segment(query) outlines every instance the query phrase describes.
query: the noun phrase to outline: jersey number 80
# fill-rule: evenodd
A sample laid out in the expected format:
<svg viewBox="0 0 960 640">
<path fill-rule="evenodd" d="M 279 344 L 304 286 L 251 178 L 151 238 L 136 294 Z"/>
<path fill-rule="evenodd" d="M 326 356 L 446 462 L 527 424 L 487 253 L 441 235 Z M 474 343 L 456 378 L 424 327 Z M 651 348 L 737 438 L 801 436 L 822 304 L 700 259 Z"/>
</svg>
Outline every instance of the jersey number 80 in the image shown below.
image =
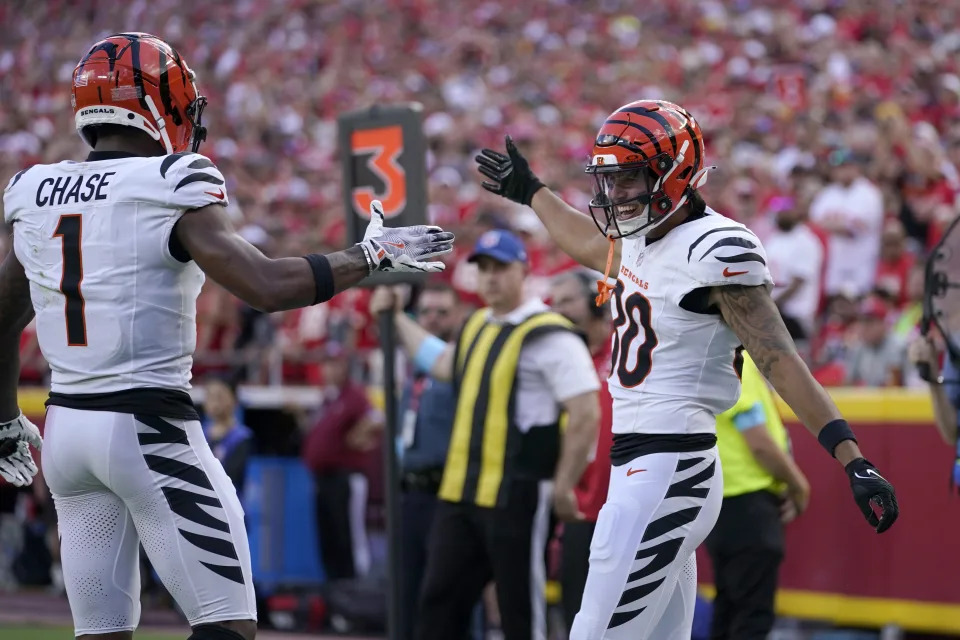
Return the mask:
<svg viewBox="0 0 960 640">
<path fill-rule="evenodd" d="M 652 365 L 652 351 L 659 342 L 651 325 L 651 303 L 642 293 L 635 292 L 624 298 L 624 283 L 618 279 L 614 292 L 614 324 L 615 332 L 612 350 L 612 371 L 615 372 L 621 386 L 628 388 L 636 387 L 642 383 L 650 372 Z M 628 359 L 635 341 L 642 335 L 642 341 L 636 348 L 636 360 L 632 367 L 628 367 Z"/>
</svg>

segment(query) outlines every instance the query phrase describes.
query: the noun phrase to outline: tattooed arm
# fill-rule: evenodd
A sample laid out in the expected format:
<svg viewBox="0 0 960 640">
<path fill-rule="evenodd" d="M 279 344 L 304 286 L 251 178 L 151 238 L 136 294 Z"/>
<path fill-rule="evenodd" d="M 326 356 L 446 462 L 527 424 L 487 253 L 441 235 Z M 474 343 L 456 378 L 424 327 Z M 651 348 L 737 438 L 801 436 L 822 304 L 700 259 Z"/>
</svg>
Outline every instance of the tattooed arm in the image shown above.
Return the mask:
<svg viewBox="0 0 960 640">
<path fill-rule="evenodd" d="M 29 285 L 22 266 L 11 250 L 0 266 L 0 422 L 10 421 L 20 415 L 17 403 L 17 391 L 20 367 L 19 352 L 20 337 L 23 329 L 34 316 L 34 310 L 31 303 Z"/>
<path fill-rule="evenodd" d="M 725 321 L 738 337 L 763 374 L 807 428 L 816 436 L 822 427 L 842 415 L 828 394 L 814 378 L 799 355 L 774 302 L 765 287 L 729 285 L 712 288 L 709 302 L 719 308 Z M 835 457 L 844 465 L 862 455 L 855 441 L 845 440 L 835 448 Z"/>
</svg>

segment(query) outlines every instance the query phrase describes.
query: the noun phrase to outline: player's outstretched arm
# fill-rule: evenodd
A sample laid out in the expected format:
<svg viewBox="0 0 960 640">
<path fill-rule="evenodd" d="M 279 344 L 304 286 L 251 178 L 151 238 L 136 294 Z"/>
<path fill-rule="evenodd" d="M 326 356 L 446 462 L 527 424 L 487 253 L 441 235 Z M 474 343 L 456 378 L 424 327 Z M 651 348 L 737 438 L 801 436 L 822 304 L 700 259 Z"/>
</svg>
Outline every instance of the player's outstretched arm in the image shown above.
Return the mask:
<svg viewBox="0 0 960 640">
<path fill-rule="evenodd" d="M 21 334 L 23 330 L 34 316 L 34 311 L 30 297 L 29 284 L 22 266 L 12 250 L 0 265 L 0 355 L 0 423 L 15 419 L 20 414 L 17 403 L 17 392 L 20 366 L 19 349 Z"/>
<path fill-rule="evenodd" d="M 213 205 L 186 212 L 175 226 L 177 237 L 190 256 L 205 273 L 233 294 L 255 308 L 271 312 L 307 306 L 328 300 L 334 295 L 355 285 L 374 271 L 392 272 L 410 271 L 427 272 L 444 270 L 444 263 L 423 261 L 452 251 L 453 234 L 432 226 L 384 228 L 382 206 L 375 200 L 371 206 L 372 219 L 362 242 L 347 249 L 326 255 L 312 254 L 306 256 L 272 259 L 267 257 L 237 234 L 221 206 Z"/>
<path fill-rule="evenodd" d="M 229 220 L 223 207 L 215 204 L 185 213 L 174 228 L 178 238 L 191 257 L 207 275 L 234 295 L 256 309 L 271 312 L 308 306 L 316 302 L 318 289 L 310 262 L 302 257 L 271 259 L 237 234 Z M 356 284 L 370 273 L 370 268 L 362 250 L 355 246 L 326 256 L 332 277 L 330 285 L 332 295 Z"/>
<path fill-rule="evenodd" d="M 797 352 L 775 304 L 764 286 L 729 285 L 715 287 L 711 290 L 710 301 L 719 308 L 725 321 L 736 334 L 762 373 L 805 425 L 844 467 L 850 479 L 855 500 L 866 518 L 879 533 L 891 527 L 898 515 L 898 506 L 893 488 L 862 455 L 853 433 L 828 394 L 814 378 Z M 878 518 L 870 504 L 876 503 L 883 514 Z"/>
<path fill-rule="evenodd" d="M 511 138 L 506 136 L 506 155 L 491 149 L 485 149 L 475 158 L 480 172 L 486 179 L 481 185 L 489 191 L 523 205 L 530 206 L 540 218 L 554 242 L 568 255 L 581 264 L 596 271 L 604 272 L 611 241 L 603 236 L 592 219 L 569 205 L 542 183 L 531 170 L 527 161 L 516 147 Z M 620 241 L 616 240 L 612 266 L 614 272 L 619 271 L 620 253 Z"/>
<path fill-rule="evenodd" d="M 19 347 L 22 330 L 34 316 L 27 279 L 22 266 L 12 250 L 0 265 L 0 435 L 0 477 L 16 486 L 28 486 L 39 470 L 33 460 L 30 445 L 40 449 L 42 444 L 39 430 L 20 411 L 17 404 L 17 394 L 19 371 Z"/>
</svg>

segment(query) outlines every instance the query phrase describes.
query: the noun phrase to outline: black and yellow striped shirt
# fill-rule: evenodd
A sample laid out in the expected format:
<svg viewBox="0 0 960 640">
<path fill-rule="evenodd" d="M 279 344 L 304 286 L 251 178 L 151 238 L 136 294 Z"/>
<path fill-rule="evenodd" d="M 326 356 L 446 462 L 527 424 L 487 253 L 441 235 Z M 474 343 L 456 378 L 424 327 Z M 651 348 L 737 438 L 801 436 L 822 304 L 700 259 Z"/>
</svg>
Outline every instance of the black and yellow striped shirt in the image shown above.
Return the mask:
<svg viewBox="0 0 960 640">
<path fill-rule="evenodd" d="M 571 322 L 544 307 L 514 324 L 494 322 L 487 308 L 475 312 L 466 323 L 457 341 L 454 368 L 454 382 L 457 395 L 457 408 L 439 498 L 455 502 L 472 502 L 485 507 L 504 506 L 511 483 L 517 479 L 544 479 L 552 476 L 560 450 L 560 429 L 557 411 L 551 406 L 547 423 L 527 429 L 519 429 L 516 422 L 517 374 L 523 345 L 531 338 L 553 332 L 575 332 Z"/>
</svg>

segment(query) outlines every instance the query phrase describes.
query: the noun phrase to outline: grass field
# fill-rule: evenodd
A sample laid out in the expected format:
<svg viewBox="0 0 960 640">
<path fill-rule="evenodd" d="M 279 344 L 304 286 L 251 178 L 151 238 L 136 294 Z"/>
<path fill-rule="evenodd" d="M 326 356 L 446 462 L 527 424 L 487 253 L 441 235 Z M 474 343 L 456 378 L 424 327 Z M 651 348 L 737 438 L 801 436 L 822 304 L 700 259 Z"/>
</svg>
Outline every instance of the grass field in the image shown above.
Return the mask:
<svg viewBox="0 0 960 640">
<path fill-rule="evenodd" d="M 72 627 L 55 627 L 33 626 L 28 627 L 0 625 L 0 640 L 70 640 L 74 638 Z M 138 632 L 134 635 L 136 640 L 183 640 L 185 636 L 181 634 L 174 635 L 162 633 Z"/>
</svg>

